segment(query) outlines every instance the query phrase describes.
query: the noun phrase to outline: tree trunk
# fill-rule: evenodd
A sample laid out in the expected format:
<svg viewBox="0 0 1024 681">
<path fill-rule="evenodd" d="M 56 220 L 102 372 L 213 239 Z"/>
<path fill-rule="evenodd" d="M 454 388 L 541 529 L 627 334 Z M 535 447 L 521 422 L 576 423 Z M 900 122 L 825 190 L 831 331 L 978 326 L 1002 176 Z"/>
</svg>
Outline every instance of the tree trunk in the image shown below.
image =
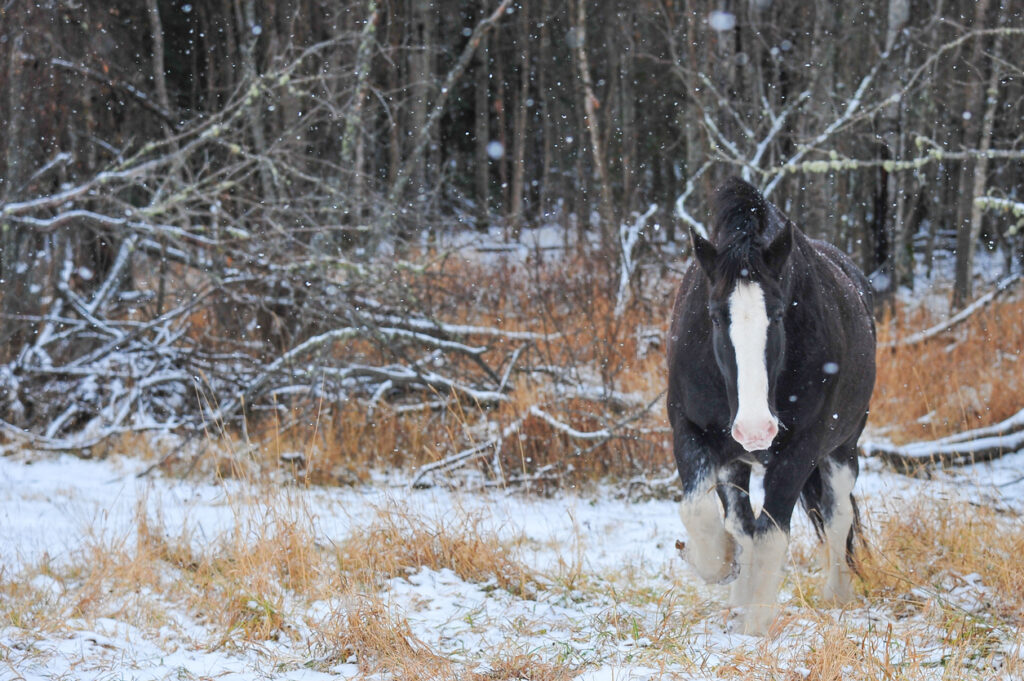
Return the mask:
<svg viewBox="0 0 1024 681">
<path fill-rule="evenodd" d="M 490 190 L 490 162 L 488 152 L 488 146 L 490 142 L 490 78 L 488 36 L 481 40 L 477 60 L 474 106 L 474 180 L 477 209 L 477 228 L 486 231 L 489 222 Z M 481 7 L 481 20 L 486 10 Z"/>
<path fill-rule="evenodd" d="M 959 211 L 957 229 L 954 289 L 951 303 L 952 309 L 957 310 L 965 306 L 972 294 L 972 279 L 975 241 L 974 222 L 975 208 L 973 204 L 974 190 L 978 186 L 984 187 L 984 174 L 987 169 L 987 161 L 983 157 L 973 160 L 965 160 L 961 167 Z M 966 117 L 963 141 L 964 147 L 977 149 L 984 143 L 984 116 L 986 92 L 980 77 L 968 79 L 965 95 L 965 107 Z M 983 63 L 989 61 L 985 56 L 985 38 L 979 36 L 973 40 L 968 69 L 984 69 Z M 989 0 L 978 0 L 975 6 L 975 15 L 972 27 L 977 30 L 985 28 Z M 978 212 L 978 223 L 980 231 L 980 212 Z M 993 74 L 997 68 L 992 64 Z"/>
<path fill-rule="evenodd" d="M 260 33 L 256 30 L 257 22 L 255 0 L 246 0 L 239 20 L 242 37 L 240 49 L 243 75 L 247 87 L 258 88 L 260 77 L 257 61 L 256 48 Z M 262 97 L 255 97 L 246 105 L 246 113 L 255 152 L 261 156 L 265 155 L 268 148 L 262 114 Z M 276 196 L 276 189 L 274 179 L 266 161 L 260 161 L 259 172 L 262 190 L 265 198 L 273 200 Z"/>
<path fill-rule="evenodd" d="M 412 140 L 421 135 L 427 134 L 426 125 L 431 96 L 433 73 L 433 0 L 413 0 L 411 52 L 409 59 L 409 111 L 407 129 L 413 132 Z M 408 174 L 408 183 L 417 201 L 423 197 L 426 187 L 427 153 L 421 153 L 414 155 L 411 149 L 406 152 L 406 166 Z M 433 140 L 428 140 L 427 147 L 431 144 Z"/>
<path fill-rule="evenodd" d="M 637 146 L 635 92 L 635 80 L 636 76 L 635 59 L 636 46 L 634 40 L 635 9 L 630 7 L 619 14 L 619 23 L 617 27 L 625 41 L 625 48 L 620 58 L 619 69 L 619 91 L 621 115 L 621 153 L 620 157 L 622 190 L 621 204 L 625 210 L 631 210 L 636 204 L 636 183 L 635 176 L 638 159 Z"/>
<path fill-rule="evenodd" d="M 527 0 L 520 0 L 519 13 L 519 40 L 520 45 L 519 86 L 513 118 L 512 174 L 509 219 L 509 223 L 512 231 L 511 238 L 517 241 L 523 224 L 525 168 L 525 147 L 527 135 L 527 118 L 528 112 L 527 101 L 529 97 L 531 68 L 529 6 Z"/>
<path fill-rule="evenodd" d="M 586 48 L 586 0 L 576 0 L 576 13 L 574 27 L 574 48 L 578 77 L 582 87 L 584 127 L 589 136 L 592 159 L 600 196 L 600 210 L 602 243 L 607 247 L 613 243 L 612 235 L 615 228 L 615 216 L 612 202 L 605 157 L 605 153 L 599 128 L 597 109 L 600 104 L 594 92 L 590 66 Z M 585 221 L 588 216 L 581 216 Z"/>
<path fill-rule="evenodd" d="M 376 27 L 379 11 L 375 0 L 367 0 L 367 17 L 361 33 L 355 64 L 355 73 L 356 81 L 352 101 L 347 112 L 341 150 L 342 157 L 353 173 L 352 198 L 357 206 L 362 205 L 365 199 L 365 180 L 364 171 L 365 143 L 363 111 L 369 91 L 372 49 L 376 34 Z"/>
<path fill-rule="evenodd" d="M 898 243 L 903 229 L 902 218 L 902 174 L 881 169 L 880 174 L 880 186 L 876 195 L 874 230 L 875 259 L 874 266 L 881 275 L 875 281 L 884 283 L 884 288 L 876 291 L 876 303 L 880 305 L 891 301 L 899 284 L 899 275 L 892 243 Z M 901 106 L 899 102 L 894 102 L 883 110 L 880 123 L 882 146 L 882 160 L 901 160 L 903 156 Z M 889 0 L 885 51 L 890 54 L 902 30 L 909 18 L 909 0 Z M 883 86 L 890 93 L 896 93 L 901 86 L 898 73 L 891 72 Z"/>
<path fill-rule="evenodd" d="M 8 36 L 6 106 L 8 117 L 6 135 L 7 143 L 4 160 L 5 170 L 0 187 L 0 203 L 15 199 L 29 175 L 27 147 L 22 141 L 33 138 L 31 123 L 25 115 L 28 110 L 25 99 L 31 89 L 24 62 L 24 36 L 12 30 Z M 3 222 L 0 234 L 0 279 L 3 283 L 0 311 L 8 319 L 33 312 L 28 304 L 40 296 L 29 296 L 30 269 L 23 259 L 28 256 L 25 244 L 27 230 Z M 16 352 L 27 339 L 28 329 L 26 323 L 0 323 L 0 360 L 7 361 L 11 352 Z"/>
<path fill-rule="evenodd" d="M 546 220 L 551 208 L 549 199 L 551 188 L 551 172 L 553 160 L 553 139 L 554 101 L 549 90 L 548 72 L 552 68 L 550 20 L 551 14 L 550 0 L 541 0 L 540 15 L 541 19 L 539 47 L 539 66 L 537 74 L 537 90 L 540 104 L 541 126 L 541 156 L 538 198 L 538 212 L 542 220 Z"/>
<path fill-rule="evenodd" d="M 500 209 L 507 217 L 509 211 L 508 161 L 510 153 L 508 142 L 508 127 L 505 62 L 505 50 L 500 49 L 500 42 L 495 33 L 495 49 L 493 53 L 495 111 L 496 141 L 499 145 L 493 148 L 500 149 L 500 155 L 495 154 L 494 163 L 497 170 L 499 190 L 498 192 Z"/>
</svg>

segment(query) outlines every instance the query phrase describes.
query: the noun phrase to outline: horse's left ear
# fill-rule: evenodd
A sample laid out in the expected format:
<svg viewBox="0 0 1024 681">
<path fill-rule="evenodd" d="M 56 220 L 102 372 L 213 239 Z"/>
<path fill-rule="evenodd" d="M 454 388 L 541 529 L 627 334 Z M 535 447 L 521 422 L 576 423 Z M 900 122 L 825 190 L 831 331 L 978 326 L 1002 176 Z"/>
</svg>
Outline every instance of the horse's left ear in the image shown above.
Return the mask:
<svg viewBox="0 0 1024 681">
<path fill-rule="evenodd" d="M 694 254 L 701 268 L 709 279 L 715 276 L 717 257 L 717 252 L 715 246 L 708 240 L 704 238 L 695 230 L 693 226 L 690 226 L 689 232 Z"/>
<path fill-rule="evenodd" d="M 776 275 L 781 274 L 784 265 L 792 250 L 793 242 L 793 223 L 787 220 L 782 230 L 765 249 L 764 256 L 766 264 L 771 272 Z"/>
</svg>

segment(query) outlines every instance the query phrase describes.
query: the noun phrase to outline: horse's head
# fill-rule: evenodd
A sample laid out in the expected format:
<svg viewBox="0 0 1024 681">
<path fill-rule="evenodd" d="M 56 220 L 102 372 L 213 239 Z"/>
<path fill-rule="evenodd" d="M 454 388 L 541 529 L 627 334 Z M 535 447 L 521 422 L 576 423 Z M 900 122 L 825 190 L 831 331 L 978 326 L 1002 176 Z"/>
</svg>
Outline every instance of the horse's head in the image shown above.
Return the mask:
<svg viewBox="0 0 1024 681">
<path fill-rule="evenodd" d="M 729 241 L 727 234 L 719 230 L 718 237 L 727 239 L 718 247 L 691 230 L 695 255 L 708 284 L 708 312 L 712 325 L 712 340 L 715 360 L 724 379 L 731 416 L 731 436 L 748 452 L 766 450 L 778 434 L 779 424 L 775 403 L 775 386 L 784 363 L 786 343 L 783 320 L 791 302 L 788 290 L 787 264 L 793 247 L 793 225 L 787 220 L 770 241 L 742 233 Z"/>
</svg>

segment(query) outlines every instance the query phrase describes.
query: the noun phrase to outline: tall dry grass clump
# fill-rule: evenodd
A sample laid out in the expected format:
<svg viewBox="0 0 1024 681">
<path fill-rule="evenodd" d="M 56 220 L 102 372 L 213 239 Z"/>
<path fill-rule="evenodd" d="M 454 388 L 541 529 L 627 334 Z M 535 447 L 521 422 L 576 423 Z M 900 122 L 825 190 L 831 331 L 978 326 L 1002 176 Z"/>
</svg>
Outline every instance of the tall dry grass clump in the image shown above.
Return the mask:
<svg viewBox="0 0 1024 681">
<path fill-rule="evenodd" d="M 515 557 L 516 547 L 514 542 L 502 538 L 494 531 L 487 528 L 483 514 L 453 508 L 429 517 L 392 504 L 377 508 L 373 518 L 364 526 L 356 527 L 337 547 L 337 557 L 339 570 L 357 586 L 375 586 L 388 579 L 406 576 L 409 572 L 424 567 L 436 570 L 449 569 L 466 581 L 477 583 L 493 583 L 500 588 L 522 595 L 533 591 L 538 583 L 538 575 Z"/>
<path fill-rule="evenodd" d="M 868 550 L 864 563 L 865 585 L 867 594 L 912 610 L 927 607 L 930 593 L 941 599 L 940 593 L 972 584 L 971 575 L 979 576 L 990 595 L 983 605 L 987 613 L 1000 619 L 1009 626 L 1024 627 L 1024 572 L 1019 558 L 1024 554 L 1024 529 L 1019 520 L 984 505 L 958 500 L 931 498 L 925 495 L 917 497 L 913 504 L 901 500 L 872 513 L 868 524 Z"/>
</svg>

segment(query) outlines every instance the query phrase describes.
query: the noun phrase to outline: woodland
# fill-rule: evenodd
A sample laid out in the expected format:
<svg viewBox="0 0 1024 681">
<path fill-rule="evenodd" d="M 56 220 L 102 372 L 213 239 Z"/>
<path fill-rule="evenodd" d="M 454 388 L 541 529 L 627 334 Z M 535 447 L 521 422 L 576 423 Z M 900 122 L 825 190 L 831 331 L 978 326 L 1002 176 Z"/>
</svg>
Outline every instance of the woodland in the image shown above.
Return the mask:
<svg viewBox="0 0 1024 681">
<path fill-rule="evenodd" d="M 665 461 L 661 340 L 672 293 L 688 255 L 688 229 L 704 231 L 710 193 L 729 174 L 749 179 L 811 236 L 830 240 L 854 256 L 876 287 L 888 348 L 911 330 L 927 327 L 889 367 L 925 361 L 920 348 L 1016 287 L 1024 260 L 1022 7 L 1007 0 L 720 1 L 379 0 L 10 0 L 0 5 L 0 417 L 5 451 L 26 447 L 92 456 L 131 434 L 165 430 L 199 441 L 212 429 L 245 440 L 284 433 L 331 451 L 322 480 L 364 476 L 365 464 L 416 463 L 419 476 L 480 461 L 490 481 L 566 476 L 583 457 L 601 472 L 631 473 Z M 1010 418 L 1019 408 L 1013 379 L 1001 404 L 966 376 L 963 388 L 977 393 L 922 434 L 937 437 Z M 899 291 L 942 298 L 912 320 L 899 302 Z M 904 413 L 909 430 L 889 432 L 895 442 L 921 439 L 919 420 L 931 407 Z M 1010 375 L 1020 370 L 1003 347 L 989 368 Z M 880 400 L 907 400 L 882 383 Z M 1002 322 L 1014 342 L 1013 311 Z M 948 270 L 948 287 L 932 286 Z"/>
</svg>

